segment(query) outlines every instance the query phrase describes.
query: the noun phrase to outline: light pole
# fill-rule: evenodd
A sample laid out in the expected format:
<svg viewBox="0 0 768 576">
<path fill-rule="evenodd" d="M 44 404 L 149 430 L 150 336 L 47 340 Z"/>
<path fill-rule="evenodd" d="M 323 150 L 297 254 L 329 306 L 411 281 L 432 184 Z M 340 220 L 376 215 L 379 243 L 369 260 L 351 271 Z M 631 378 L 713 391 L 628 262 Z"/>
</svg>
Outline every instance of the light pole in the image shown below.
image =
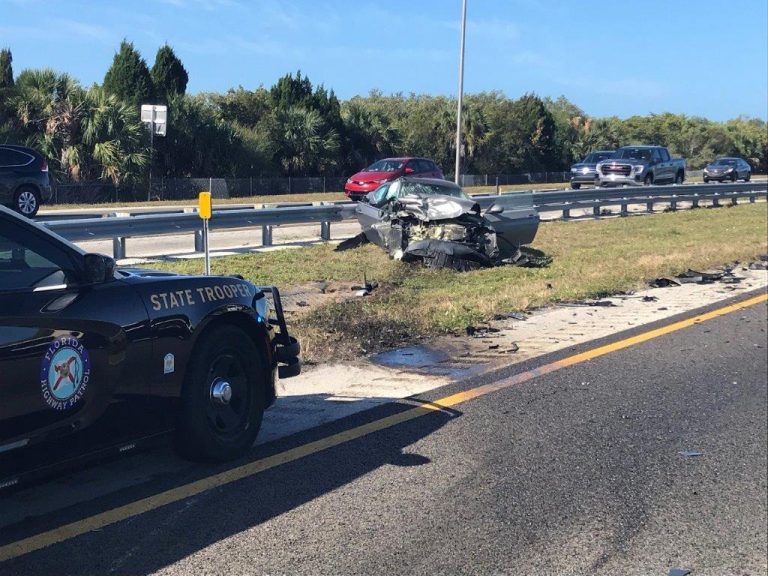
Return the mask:
<svg viewBox="0 0 768 576">
<path fill-rule="evenodd" d="M 457 117 L 456 140 L 455 177 L 455 182 L 458 186 L 460 182 L 461 143 L 461 126 L 462 118 L 463 96 L 464 55 L 466 20 L 466 0 L 462 0 L 462 14 L 461 35 L 460 48 L 459 71 L 459 83 L 458 100 Z"/>
</svg>

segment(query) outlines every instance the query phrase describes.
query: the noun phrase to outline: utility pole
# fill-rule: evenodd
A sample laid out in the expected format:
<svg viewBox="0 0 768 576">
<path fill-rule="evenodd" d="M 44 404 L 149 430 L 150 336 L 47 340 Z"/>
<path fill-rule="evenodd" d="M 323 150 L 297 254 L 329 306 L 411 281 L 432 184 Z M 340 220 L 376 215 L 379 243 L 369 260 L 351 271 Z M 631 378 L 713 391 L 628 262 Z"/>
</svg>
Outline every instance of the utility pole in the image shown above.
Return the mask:
<svg viewBox="0 0 768 576">
<path fill-rule="evenodd" d="M 466 0 L 462 0 L 462 14 L 461 33 L 460 48 L 459 71 L 459 86 L 458 97 L 457 118 L 456 141 L 455 178 L 455 182 L 458 186 L 460 182 L 461 142 L 463 95 L 464 56 L 466 21 Z"/>
</svg>

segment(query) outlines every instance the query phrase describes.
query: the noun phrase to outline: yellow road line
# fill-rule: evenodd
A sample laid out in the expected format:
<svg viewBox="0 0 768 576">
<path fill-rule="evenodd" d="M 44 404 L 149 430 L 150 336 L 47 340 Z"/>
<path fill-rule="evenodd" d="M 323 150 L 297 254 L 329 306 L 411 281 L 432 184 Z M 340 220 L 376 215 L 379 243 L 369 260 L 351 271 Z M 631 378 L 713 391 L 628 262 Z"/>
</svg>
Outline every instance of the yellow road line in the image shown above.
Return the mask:
<svg viewBox="0 0 768 576">
<path fill-rule="evenodd" d="M 362 437 L 397 425 L 444 408 L 451 407 L 488 394 L 512 387 L 540 376 L 614 352 L 768 300 L 768 294 L 762 294 L 753 298 L 631 337 L 577 354 L 510 377 L 503 380 L 461 392 L 430 402 L 424 403 L 408 410 L 362 425 L 232 469 L 95 515 L 0 547 L 0 562 L 24 555 L 67 540 L 89 532 L 188 498 L 214 488 L 219 487 Z"/>
</svg>

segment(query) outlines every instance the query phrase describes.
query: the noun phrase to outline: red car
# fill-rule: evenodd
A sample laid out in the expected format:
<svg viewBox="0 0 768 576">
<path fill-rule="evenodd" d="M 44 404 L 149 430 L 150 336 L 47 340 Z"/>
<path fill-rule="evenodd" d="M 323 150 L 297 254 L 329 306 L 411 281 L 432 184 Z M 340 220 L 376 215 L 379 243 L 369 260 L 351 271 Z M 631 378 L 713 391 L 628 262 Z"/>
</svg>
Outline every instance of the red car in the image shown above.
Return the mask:
<svg viewBox="0 0 768 576">
<path fill-rule="evenodd" d="M 415 158 L 405 157 L 403 158 L 389 158 L 380 160 L 363 170 L 350 177 L 345 184 L 345 193 L 348 198 L 356 201 L 377 188 L 383 183 L 391 181 L 406 175 L 415 177 L 444 179 L 444 175 L 434 161 L 422 158 Z"/>
</svg>

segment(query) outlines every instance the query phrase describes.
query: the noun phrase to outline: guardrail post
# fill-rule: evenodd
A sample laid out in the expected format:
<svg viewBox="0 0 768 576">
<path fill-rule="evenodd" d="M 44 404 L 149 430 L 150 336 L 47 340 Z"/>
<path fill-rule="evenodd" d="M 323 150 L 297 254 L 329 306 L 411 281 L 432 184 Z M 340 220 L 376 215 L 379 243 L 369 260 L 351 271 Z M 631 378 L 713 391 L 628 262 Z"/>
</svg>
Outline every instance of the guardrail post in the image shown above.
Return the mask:
<svg viewBox="0 0 768 576">
<path fill-rule="evenodd" d="M 272 225 L 262 225 L 262 246 L 272 246 Z"/>
<path fill-rule="evenodd" d="M 749 196 L 749 201 L 750 203 L 754 203 L 756 202 L 756 198 L 754 193 L 750 193 Z"/>
<path fill-rule="evenodd" d="M 600 205 L 597 205 L 593 206 L 593 216 L 598 217 L 600 216 L 601 212 L 601 207 Z"/>
<path fill-rule="evenodd" d="M 496 195 L 500 195 L 499 178 L 497 174 L 495 181 L 495 187 Z"/>
<path fill-rule="evenodd" d="M 621 217 L 625 217 L 628 216 L 628 203 L 626 202 L 622 202 L 620 206 L 621 206 L 620 215 Z M 624 201 L 627 198 L 623 198 Z"/>
<path fill-rule="evenodd" d="M 646 204 L 646 211 L 649 213 L 653 213 L 654 205 L 655 204 L 652 200 L 648 200 Z"/>
<path fill-rule="evenodd" d="M 712 206 L 715 207 L 720 207 L 719 196 L 717 193 L 713 196 L 712 201 Z"/>
<path fill-rule="evenodd" d="M 320 239 L 323 241 L 331 241 L 331 222 L 327 221 L 321 222 Z"/>
<path fill-rule="evenodd" d="M 196 230 L 194 233 L 194 246 L 195 252 L 204 252 L 204 246 L 203 235 L 202 230 Z"/>
<path fill-rule="evenodd" d="M 673 197 L 670 202 L 670 208 L 672 211 L 676 211 L 677 209 L 677 201 L 675 195 L 673 195 Z"/>
<path fill-rule="evenodd" d="M 699 199 L 697 195 L 692 201 L 692 208 L 698 208 L 699 206 Z"/>
<path fill-rule="evenodd" d="M 126 255 L 126 237 L 114 237 L 113 240 L 113 258 L 116 260 L 120 260 L 125 259 Z"/>
<path fill-rule="evenodd" d="M 735 194 L 732 196 L 731 203 L 732 206 L 737 206 L 738 202 L 738 198 L 736 194 Z"/>
<path fill-rule="evenodd" d="M 570 208 L 563 208 L 562 213 L 562 218 L 565 219 L 570 219 Z"/>
</svg>

